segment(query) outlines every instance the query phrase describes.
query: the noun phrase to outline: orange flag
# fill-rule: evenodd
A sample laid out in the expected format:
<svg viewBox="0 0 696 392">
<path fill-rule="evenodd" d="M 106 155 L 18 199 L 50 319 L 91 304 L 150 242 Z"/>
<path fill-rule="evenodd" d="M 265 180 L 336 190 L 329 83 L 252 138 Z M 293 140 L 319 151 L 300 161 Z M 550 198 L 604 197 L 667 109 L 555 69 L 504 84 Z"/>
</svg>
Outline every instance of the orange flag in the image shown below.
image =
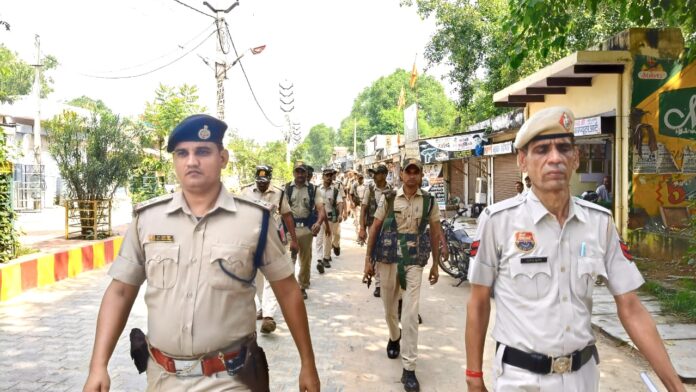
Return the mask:
<svg viewBox="0 0 696 392">
<path fill-rule="evenodd" d="M 416 63 L 414 62 L 412 69 L 411 75 L 410 79 L 409 84 L 412 90 L 415 86 L 418 74 L 417 72 Z"/>
<path fill-rule="evenodd" d="M 402 86 L 399 96 L 397 106 L 398 110 L 401 110 L 405 105 L 405 91 L 403 87 Z"/>
</svg>

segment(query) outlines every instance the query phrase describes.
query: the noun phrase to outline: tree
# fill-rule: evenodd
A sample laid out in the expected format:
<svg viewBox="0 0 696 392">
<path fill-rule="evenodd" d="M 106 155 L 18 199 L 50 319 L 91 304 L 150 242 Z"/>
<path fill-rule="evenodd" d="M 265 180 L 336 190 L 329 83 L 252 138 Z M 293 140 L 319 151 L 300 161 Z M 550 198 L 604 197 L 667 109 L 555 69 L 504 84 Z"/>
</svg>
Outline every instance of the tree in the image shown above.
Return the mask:
<svg viewBox="0 0 696 392">
<path fill-rule="evenodd" d="M 292 173 L 291 166 L 285 162 L 285 153 L 286 145 L 284 141 L 269 142 L 264 145 L 259 145 L 252 140 L 239 137 L 235 135 L 227 146 L 231 154 L 231 172 L 237 175 L 242 185 L 252 183 L 255 179 L 255 167 L 258 165 L 270 165 L 273 169 L 273 180 L 279 185 L 290 180 Z"/>
<path fill-rule="evenodd" d="M 611 19 L 620 21 L 619 25 L 607 27 L 614 33 L 621 31 L 627 26 L 634 27 L 680 27 L 686 40 L 687 52 L 684 58 L 687 63 L 696 58 L 696 0 L 657 0 L 653 1 L 639 0 L 509 0 L 510 12 L 506 26 L 512 34 L 512 42 L 521 43 L 518 49 L 510 49 L 510 53 L 516 53 L 510 62 L 514 67 L 521 59 L 539 52 L 544 58 L 546 53 L 573 45 L 577 34 L 583 34 L 583 26 L 578 21 L 577 15 L 592 19 Z"/>
<path fill-rule="evenodd" d="M 45 127 L 48 129 L 49 151 L 56 162 L 61 176 L 66 181 L 68 198 L 77 200 L 76 205 L 70 202 L 66 207 L 69 211 L 77 207 L 83 238 L 93 239 L 100 235 L 98 227 L 103 220 L 104 208 L 103 200 L 111 200 L 117 187 L 124 185 L 128 177 L 128 172 L 137 164 L 138 158 L 137 147 L 125 122 L 115 115 L 103 112 L 93 112 L 90 118 L 83 118 L 71 111 L 66 111 L 45 123 Z"/>
<path fill-rule="evenodd" d="M 450 133 L 456 114 L 455 106 L 446 96 L 443 86 L 431 76 L 423 75 L 418 78 L 414 91 L 409 88 L 410 73 L 402 69 L 398 69 L 390 75 L 380 78 L 371 85 L 363 90 L 354 101 L 351 114 L 342 121 L 338 133 L 338 145 L 353 146 L 353 131 L 355 123 L 357 130 L 357 136 L 358 152 L 362 152 L 364 141 L 375 135 L 382 134 L 398 134 L 403 132 L 403 112 L 397 105 L 402 87 L 405 92 L 406 107 L 414 102 L 418 102 L 418 123 L 420 136 L 431 136 L 442 135 Z"/>
<path fill-rule="evenodd" d="M 31 92 L 33 84 L 35 71 L 31 65 L 18 58 L 16 53 L 12 52 L 0 43 L 0 103 L 13 103 L 20 96 L 27 95 Z M 47 76 L 45 71 L 54 69 L 58 63 L 55 57 L 49 55 L 43 59 L 44 63 L 43 71 L 41 74 L 41 97 L 45 97 L 53 91 L 51 87 L 53 80 L 50 76 Z"/>
<path fill-rule="evenodd" d="M 307 146 L 302 150 L 306 152 L 302 160 L 314 167 L 318 170 L 321 167 L 327 164 L 331 158 L 335 141 L 336 133 L 333 128 L 328 127 L 324 124 L 318 124 L 311 128 L 310 131 L 301 144 L 305 144 Z"/>
<path fill-rule="evenodd" d="M 456 87 L 462 126 L 466 126 L 486 119 L 507 110 L 494 108 L 492 96 L 496 92 L 524 77 L 574 51 L 584 49 L 629 26 L 628 21 L 622 19 L 617 10 L 605 6 L 595 15 L 572 7 L 567 10 L 575 27 L 562 46 L 536 51 L 523 50 L 524 41 L 514 39 L 510 21 L 513 17 L 507 0 L 470 1 L 466 0 L 447 1 L 443 0 L 414 0 L 421 17 L 435 16 L 438 29 L 424 51 L 430 67 L 438 63 L 447 65 L 452 68 L 447 77 Z M 535 25 L 545 23 L 546 16 L 535 20 Z M 414 5 L 413 1 L 405 0 L 402 5 Z"/>
<path fill-rule="evenodd" d="M 6 147 L 6 137 L 4 133 L 0 131 L 0 263 L 4 263 L 14 258 L 20 245 L 19 240 L 19 233 L 14 224 L 17 215 L 12 206 L 12 194 L 11 189 L 13 179 L 11 165 L 7 160 Z"/>
</svg>

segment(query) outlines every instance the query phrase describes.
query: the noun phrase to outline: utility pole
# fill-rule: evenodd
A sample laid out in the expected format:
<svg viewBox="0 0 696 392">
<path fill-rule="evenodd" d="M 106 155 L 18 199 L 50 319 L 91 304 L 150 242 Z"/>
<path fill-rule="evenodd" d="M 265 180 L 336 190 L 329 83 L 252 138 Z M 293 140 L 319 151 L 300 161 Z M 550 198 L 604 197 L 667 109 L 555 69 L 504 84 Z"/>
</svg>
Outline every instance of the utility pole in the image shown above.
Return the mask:
<svg viewBox="0 0 696 392">
<path fill-rule="evenodd" d="M 36 59 L 36 64 L 34 64 L 35 70 L 34 84 L 33 86 L 36 99 L 36 113 L 34 119 L 33 134 L 35 163 L 37 166 L 37 170 L 41 163 L 41 106 L 41 85 L 40 81 L 41 69 L 43 65 L 41 62 L 40 41 L 39 34 L 35 35 Z"/>
<path fill-rule="evenodd" d="M 216 53 L 215 68 L 214 68 L 217 85 L 217 116 L 220 120 L 224 120 L 225 114 L 224 80 L 226 79 L 226 72 L 228 68 L 225 58 L 225 56 L 229 50 L 226 46 L 226 41 L 227 37 L 225 34 L 226 21 L 225 23 L 224 15 L 228 13 L 237 6 L 239 5 L 239 0 L 236 0 L 231 6 L 226 9 L 216 9 L 206 1 L 202 3 L 215 13 L 217 33 Z"/>
</svg>

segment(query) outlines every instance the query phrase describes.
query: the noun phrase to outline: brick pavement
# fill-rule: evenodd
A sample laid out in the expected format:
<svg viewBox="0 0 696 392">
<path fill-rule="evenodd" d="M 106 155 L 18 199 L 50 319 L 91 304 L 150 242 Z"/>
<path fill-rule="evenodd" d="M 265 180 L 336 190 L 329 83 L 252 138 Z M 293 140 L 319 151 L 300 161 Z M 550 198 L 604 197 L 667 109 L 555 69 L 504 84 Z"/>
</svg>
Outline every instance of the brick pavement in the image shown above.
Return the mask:
<svg viewBox="0 0 696 392">
<path fill-rule="evenodd" d="M 0 305 L 0 391 L 79 391 L 86 377 L 97 313 L 102 294 L 109 281 L 104 269 L 83 274 L 76 278 L 59 282 L 53 286 L 31 291 Z M 307 304 L 313 343 L 323 391 L 403 391 L 400 381 L 401 361 L 386 358 L 385 345 L 388 338 L 380 301 L 360 282 L 364 249 L 354 245 L 353 225 L 343 224 L 342 256 L 334 258 L 333 267 L 320 277 L 314 268 Z M 432 287 L 423 287 L 420 311 L 425 321 L 420 329 L 418 375 L 423 391 L 464 391 L 465 354 L 463 336 L 469 287 L 451 287 L 455 280 L 443 274 L 440 283 Z M 281 320 L 274 334 L 260 336 L 259 342 L 266 350 L 271 368 L 271 391 L 297 391 L 297 377 L 299 370 L 299 358 L 286 325 Z M 603 391 L 644 390 L 636 373 L 646 367 L 639 355 L 599 337 Z M 127 333 L 123 333 L 110 364 L 113 391 L 144 391 L 145 377 L 136 373 L 129 356 Z M 143 302 L 142 295 L 137 301 L 126 328 L 145 327 L 146 310 Z M 493 340 L 487 338 L 484 369 L 489 369 Z"/>
</svg>

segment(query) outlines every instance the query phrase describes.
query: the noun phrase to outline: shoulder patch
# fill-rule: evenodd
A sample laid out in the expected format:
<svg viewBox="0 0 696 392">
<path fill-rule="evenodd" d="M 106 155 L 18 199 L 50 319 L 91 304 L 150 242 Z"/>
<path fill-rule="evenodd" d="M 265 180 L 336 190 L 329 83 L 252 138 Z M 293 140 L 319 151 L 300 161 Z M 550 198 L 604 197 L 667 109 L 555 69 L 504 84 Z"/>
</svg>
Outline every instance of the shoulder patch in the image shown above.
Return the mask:
<svg viewBox="0 0 696 392">
<path fill-rule="evenodd" d="M 273 205 L 269 203 L 262 200 L 257 200 L 244 197 L 236 196 L 234 196 L 234 200 L 236 201 L 238 200 L 251 205 L 270 211 L 273 207 Z"/>
<path fill-rule="evenodd" d="M 575 197 L 573 197 L 574 201 L 579 205 L 610 215 L 612 215 L 612 212 L 604 207 L 601 206 L 595 203 Z"/>
<path fill-rule="evenodd" d="M 513 197 L 514 198 L 509 198 L 494 204 L 487 207 L 484 211 L 487 215 L 491 216 L 501 211 L 508 209 L 513 208 L 522 204 L 526 200 L 521 198 Z"/>
<path fill-rule="evenodd" d="M 168 201 L 172 199 L 174 195 L 173 193 L 169 193 L 164 195 L 149 199 L 145 201 L 136 204 L 133 208 L 133 213 L 137 213 L 151 206 L 162 203 Z"/>
</svg>

